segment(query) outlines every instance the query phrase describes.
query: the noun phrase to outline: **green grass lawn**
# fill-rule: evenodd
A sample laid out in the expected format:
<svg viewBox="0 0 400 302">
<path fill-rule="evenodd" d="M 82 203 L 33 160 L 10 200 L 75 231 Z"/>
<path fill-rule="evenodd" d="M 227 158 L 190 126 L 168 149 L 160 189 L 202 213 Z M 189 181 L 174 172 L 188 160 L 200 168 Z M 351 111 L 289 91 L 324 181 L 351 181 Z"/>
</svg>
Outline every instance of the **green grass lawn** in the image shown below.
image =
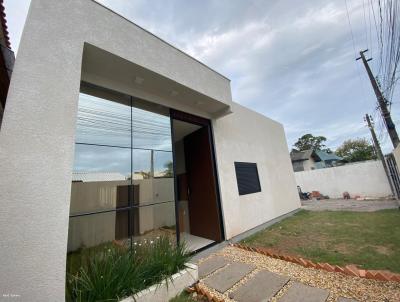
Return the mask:
<svg viewBox="0 0 400 302">
<path fill-rule="evenodd" d="M 334 212 L 330 211 L 314 212 L 302 210 L 294 215 L 278 223 L 243 240 L 242 243 L 256 247 L 270 247 L 289 254 L 301 256 L 317 262 L 325 262 L 338 265 L 355 264 L 368 269 L 385 269 L 395 272 L 400 272 L 400 210 L 385 210 L 374 212 Z"/>
</svg>

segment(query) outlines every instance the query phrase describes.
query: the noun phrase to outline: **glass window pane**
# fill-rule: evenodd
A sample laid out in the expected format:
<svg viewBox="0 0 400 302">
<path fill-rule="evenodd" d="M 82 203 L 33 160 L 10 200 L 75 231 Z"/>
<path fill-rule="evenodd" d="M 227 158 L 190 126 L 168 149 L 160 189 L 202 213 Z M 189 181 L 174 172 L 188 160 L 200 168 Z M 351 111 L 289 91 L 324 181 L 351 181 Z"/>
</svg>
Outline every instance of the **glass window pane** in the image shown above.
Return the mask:
<svg viewBox="0 0 400 302">
<path fill-rule="evenodd" d="M 138 226 L 135 226 L 135 230 L 133 238 L 133 241 L 138 243 L 144 240 L 154 240 L 161 236 L 165 236 L 170 237 L 171 242 L 175 242 L 176 238 L 175 204 L 172 200 L 171 202 L 162 203 L 149 206 L 144 206 L 137 208 L 138 212 L 134 215 L 137 215 L 136 221 L 138 222 Z"/>
<path fill-rule="evenodd" d="M 115 240 L 126 240 L 129 238 L 128 233 L 128 215 L 129 211 L 124 211 L 118 212 L 114 211 L 112 212 L 102 213 L 70 218 L 69 221 L 68 242 L 67 249 L 67 272 L 72 273 L 76 272 L 85 261 L 96 253 L 107 249 L 116 244 Z"/>
<path fill-rule="evenodd" d="M 71 197 L 68 243 L 68 259 L 67 268 L 76 267 L 82 257 L 92 254 L 113 244 L 131 245 L 156 240 L 161 236 L 168 236 L 172 242 L 176 241 L 173 165 L 170 120 L 167 109 L 160 110 L 159 106 L 141 101 L 141 109 L 132 106 L 129 98 L 119 97 L 113 101 L 80 93 Z"/>
<path fill-rule="evenodd" d="M 133 179 L 134 189 L 138 197 L 137 202 L 139 206 L 169 201 L 174 201 L 174 181 L 172 171 L 172 152 L 164 152 L 149 150 L 138 150 L 134 149 L 132 154 L 133 162 Z"/>
<path fill-rule="evenodd" d="M 73 272 L 77 270 L 90 255 L 102 250 L 106 249 L 115 244 L 130 247 L 130 238 L 132 238 L 132 245 L 136 245 L 150 242 L 156 240 L 162 236 L 169 237 L 172 243 L 176 242 L 175 209 L 175 202 L 169 202 L 150 206 L 142 207 L 125 210 L 102 213 L 76 217 L 71 217 L 69 220 L 67 267 L 68 272 Z"/>
<path fill-rule="evenodd" d="M 132 169 L 133 179 L 148 179 L 152 176 L 150 174 L 151 172 L 151 150 L 147 150 L 133 149 L 132 152 Z"/>
<path fill-rule="evenodd" d="M 157 177 L 173 177 L 173 161 L 172 152 L 154 151 L 154 176 Z"/>
<path fill-rule="evenodd" d="M 133 142 L 133 148 L 139 148 L 172 151 L 171 136 L 170 120 L 169 116 L 162 115 L 141 109 L 133 107 L 132 110 L 132 120 Z"/>
<path fill-rule="evenodd" d="M 124 104 L 104 99 L 81 93 L 79 99 L 76 136 L 76 142 L 83 143 L 129 147 L 131 146 L 131 111 L 130 102 Z"/>
<path fill-rule="evenodd" d="M 144 150 L 132 149 L 132 161 L 133 177 L 137 179 L 144 179 L 149 178 L 152 176 L 156 178 L 161 177 L 173 177 L 173 157 L 172 152 L 168 152 L 152 150 Z"/>
<path fill-rule="evenodd" d="M 128 206 L 129 191 L 128 187 L 131 183 L 130 179 L 131 161 L 131 156 L 130 149 L 98 146 L 75 144 L 75 156 L 71 197 L 70 214 L 93 212 L 112 209 Z"/>
</svg>

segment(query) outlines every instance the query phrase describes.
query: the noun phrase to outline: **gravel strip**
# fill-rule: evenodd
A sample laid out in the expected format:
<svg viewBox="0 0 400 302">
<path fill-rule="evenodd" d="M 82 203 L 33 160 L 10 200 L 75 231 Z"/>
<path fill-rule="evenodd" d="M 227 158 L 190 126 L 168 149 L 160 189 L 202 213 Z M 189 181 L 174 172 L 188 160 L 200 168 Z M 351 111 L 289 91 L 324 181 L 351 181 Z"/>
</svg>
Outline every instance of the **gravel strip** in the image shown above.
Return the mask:
<svg viewBox="0 0 400 302">
<path fill-rule="evenodd" d="M 281 289 L 271 300 L 271 302 L 276 302 L 281 298 L 294 282 L 294 281 L 291 280 L 287 282 Z"/>
<path fill-rule="evenodd" d="M 243 278 L 232 287 L 226 292 L 224 293 L 226 296 L 230 296 L 228 295 L 233 292 L 239 287 L 247 282 L 255 276 L 260 270 L 261 269 L 257 268 Z"/>
<path fill-rule="evenodd" d="M 230 246 L 221 250 L 210 256 L 217 255 L 224 256 L 233 262 L 241 262 L 255 265 L 257 269 L 237 283 L 233 288 L 222 294 L 208 287 L 200 280 L 200 285 L 213 295 L 228 302 L 234 301 L 228 297 L 229 293 L 242 284 L 249 280 L 249 278 L 262 268 L 279 274 L 291 277 L 291 281 L 298 281 L 308 285 L 329 290 L 330 294 L 327 301 L 330 302 L 335 302 L 339 296 L 343 297 L 352 298 L 359 301 L 373 301 L 386 302 L 391 301 L 396 302 L 400 301 L 400 283 L 396 282 L 386 282 L 355 277 L 351 277 L 340 273 L 333 273 L 300 266 L 300 265 L 273 258 L 253 252 L 246 251 L 235 247 Z M 292 282 L 290 282 L 276 295 L 279 297 L 287 290 Z M 278 301 L 274 297 L 271 301 Z"/>
</svg>

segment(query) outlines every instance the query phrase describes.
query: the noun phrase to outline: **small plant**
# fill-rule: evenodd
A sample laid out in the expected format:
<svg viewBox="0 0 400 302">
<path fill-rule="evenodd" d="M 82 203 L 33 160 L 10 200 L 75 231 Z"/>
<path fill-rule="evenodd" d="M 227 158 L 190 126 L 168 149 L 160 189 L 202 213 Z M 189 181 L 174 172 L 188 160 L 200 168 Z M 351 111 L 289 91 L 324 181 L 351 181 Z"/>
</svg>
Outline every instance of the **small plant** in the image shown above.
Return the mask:
<svg viewBox="0 0 400 302">
<path fill-rule="evenodd" d="M 122 298 L 132 295 L 152 285 L 157 284 L 165 280 L 169 283 L 173 274 L 184 268 L 189 258 L 189 254 L 186 249 L 185 244 L 176 245 L 171 243 L 168 237 L 162 237 L 153 241 L 146 241 L 139 244 L 135 244 L 132 250 L 120 247 L 109 245 L 94 253 L 81 253 L 87 257 L 77 272 L 67 272 L 67 290 L 66 297 L 67 301 L 117 301 Z"/>
</svg>

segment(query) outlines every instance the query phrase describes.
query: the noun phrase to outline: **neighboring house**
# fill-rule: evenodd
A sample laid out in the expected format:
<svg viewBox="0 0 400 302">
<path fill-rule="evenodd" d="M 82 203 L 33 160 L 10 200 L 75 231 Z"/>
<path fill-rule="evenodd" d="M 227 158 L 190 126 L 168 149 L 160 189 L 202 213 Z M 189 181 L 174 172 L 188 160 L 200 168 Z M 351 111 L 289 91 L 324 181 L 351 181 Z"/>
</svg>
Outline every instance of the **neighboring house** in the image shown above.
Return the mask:
<svg viewBox="0 0 400 302">
<path fill-rule="evenodd" d="M 57 1 L 49 0 L 32 0 L 19 47 L 0 135 L 0 227 L 1 231 L 0 264 L 1 270 L 0 287 L 3 294 L 17 294 L 25 301 L 64 301 L 67 251 L 78 251 L 83 246 L 90 247 L 114 240 L 135 241 L 167 234 L 178 243 L 183 238 L 197 250 L 231 239 L 299 208 L 300 204 L 283 126 L 279 123 L 232 101 L 230 80 L 140 27 L 94 1 L 86 0 Z M 168 171 L 173 177 L 135 177 L 136 171 Z M 78 177 L 79 170 L 88 173 Z"/>
<path fill-rule="evenodd" d="M 1 127 L 4 110 L 5 108 L 7 95 L 10 82 L 11 75 L 14 63 L 14 54 L 11 48 L 10 41 L 7 28 L 5 9 L 3 4 L 3 0 L 0 0 L 0 127 Z"/>
<path fill-rule="evenodd" d="M 307 171 L 311 170 L 324 168 L 331 167 L 338 165 L 343 159 L 335 154 L 324 151 L 318 150 L 312 150 L 298 151 L 293 149 L 290 154 L 291 159 L 294 172 L 303 171 Z"/>
<path fill-rule="evenodd" d="M 314 151 L 319 159 L 320 160 L 316 162 L 316 167 L 317 169 L 331 167 L 337 166 L 343 164 L 343 158 L 336 155 L 335 153 L 318 150 Z"/>
</svg>

